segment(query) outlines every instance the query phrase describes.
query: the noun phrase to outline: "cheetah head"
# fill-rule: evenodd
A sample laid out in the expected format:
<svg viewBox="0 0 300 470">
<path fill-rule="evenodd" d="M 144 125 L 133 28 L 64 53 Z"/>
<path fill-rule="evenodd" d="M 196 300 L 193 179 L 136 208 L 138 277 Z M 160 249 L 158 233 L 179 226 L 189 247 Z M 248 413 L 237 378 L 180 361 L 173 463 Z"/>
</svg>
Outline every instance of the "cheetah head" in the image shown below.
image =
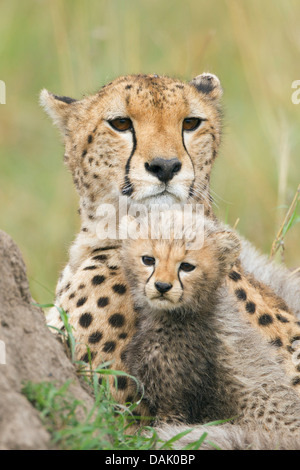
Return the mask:
<svg viewBox="0 0 300 470">
<path fill-rule="evenodd" d="M 219 102 L 222 92 L 218 78 L 211 74 L 201 74 L 188 83 L 162 76 L 152 75 L 137 75 L 121 77 L 105 86 L 97 93 L 79 100 L 55 95 L 44 89 L 41 93 L 41 103 L 63 134 L 65 147 L 65 161 L 72 173 L 74 182 L 81 197 L 87 205 L 96 204 L 105 201 L 114 201 L 121 195 L 128 197 L 132 201 L 148 205 L 154 203 L 162 204 L 185 203 L 191 200 L 202 200 L 209 197 L 209 179 L 212 162 L 216 156 L 220 138 L 220 107 Z"/>
<path fill-rule="evenodd" d="M 142 233 L 127 239 L 122 245 L 122 264 L 132 289 L 132 293 L 136 306 L 142 309 L 147 306 L 156 311 L 174 311 L 178 310 L 187 311 L 199 309 L 199 305 L 205 310 L 215 296 L 216 289 L 224 282 L 226 276 L 230 271 L 240 252 L 240 242 L 236 234 L 225 226 L 206 217 L 198 216 L 191 225 L 186 226 L 180 238 L 172 230 L 165 239 L 165 227 L 171 217 L 179 215 L 171 211 L 163 211 L 160 223 L 156 226 L 155 237 L 151 236 L 151 230 L 149 226 L 149 237 Z M 196 236 L 203 230 L 203 241 L 197 249 L 191 249 L 191 232 Z M 132 224 L 137 224 L 136 220 L 132 219 Z M 189 233 L 189 238 L 185 235 Z"/>
</svg>

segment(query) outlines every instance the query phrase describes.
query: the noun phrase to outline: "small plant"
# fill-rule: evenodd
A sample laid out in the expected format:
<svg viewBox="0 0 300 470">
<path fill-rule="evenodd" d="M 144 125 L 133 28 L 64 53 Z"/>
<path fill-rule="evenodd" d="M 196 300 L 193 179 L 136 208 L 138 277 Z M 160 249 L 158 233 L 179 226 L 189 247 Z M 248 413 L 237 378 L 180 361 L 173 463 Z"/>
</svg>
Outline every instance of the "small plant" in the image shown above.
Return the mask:
<svg viewBox="0 0 300 470">
<path fill-rule="evenodd" d="M 74 397 L 69 390 L 72 381 L 68 381 L 62 386 L 49 382 L 36 383 L 28 382 L 23 387 L 22 392 L 36 409 L 40 412 L 41 418 L 46 428 L 52 437 L 53 445 L 62 449 L 75 450 L 172 450 L 177 441 L 194 429 L 188 429 L 176 435 L 166 442 L 160 440 L 154 428 L 144 425 L 131 427 L 138 418 L 133 414 L 141 399 L 136 403 L 122 405 L 116 402 L 111 395 L 108 377 L 113 376 L 117 383 L 117 376 L 126 376 L 137 382 L 136 378 L 131 376 L 124 372 L 110 369 L 111 361 L 104 362 L 96 370 L 92 370 L 90 349 L 87 345 L 87 355 L 90 364 L 76 360 L 76 343 L 71 326 L 68 320 L 68 316 L 62 308 L 57 307 L 64 325 L 63 330 L 55 329 L 62 337 L 68 348 L 70 359 L 76 365 L 78 375 L 82 376 L 89 384 L 94 397 L 94 402 L 91 409 L 87 409 L 85 405 Z M 185 450 L 194 450 L 199 449 L 207 436 L 206 431 L 194 442 L 187 446 Z M 51 308 L 53 304 L 42 305 L 34 304 L 42 308 Z M 143 423 L 148 419 L 143 416 Z"/>
<path fill-rule="evenodd" d="M 300 199 L 300 183 L 293 198 L 293 199 L 280 228 L 272 245 L 270 256 L 270 259 L 273 259 L 277 253 L 281 250 L 282 255 L 283 254 L 284 248 L 284 239 L 289 230 L 297 223 L 300 221 L 300 217 L 297 213 L 298 204 Z"/>
</svg>

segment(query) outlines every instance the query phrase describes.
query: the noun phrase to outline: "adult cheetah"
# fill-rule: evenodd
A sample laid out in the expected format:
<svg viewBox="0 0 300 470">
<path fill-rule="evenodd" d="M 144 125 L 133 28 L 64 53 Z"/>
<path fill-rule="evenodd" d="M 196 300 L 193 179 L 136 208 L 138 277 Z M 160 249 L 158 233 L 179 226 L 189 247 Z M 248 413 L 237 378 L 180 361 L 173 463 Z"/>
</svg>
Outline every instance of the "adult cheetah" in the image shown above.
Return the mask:
<svg viewBox="0 0 300 470">
<path fill-rule="evenodd" d="M 214 218 L 210 193 L 210 172 L 216 158 L 221 138 L 221 84 L 216 76 L 206 73 L 198 76 L 188 83 L 164 76 L 150 75 L 134 75 L 121 77 L 102 87 L 98 93 L 79 100 L 55 95 L 43 89 L 40 102 L 64 136 L 65 153 L 64 160 L 72 174 L 75 186 L 80 196 L 81 229 L 70 249 L 69 261 L 58 282 L 55 303 L 67 310 L 77 343 L 77 354 L 80 359 L 87 361 L 87 344 L 90 348 L 93 368 L 105 361 L 113 361 L 113 367 L 118 370 L 127 370 L 123 360 L 123 354 L 134 333 L 136 317 L 126 279 L 120 268 L 120 248 L 122 243 L 117 230 L 114 239 L 99 240 L 99 225 L 103 219 L 99 206 L 108 203 L 118 217 L 120 195 L 131 206 L 137 203 L 150 207 L 156 204 L 204 204 L 206 217 Z M 228 277 L 228 284 L 235 294 L 241 311 L 284 358 L 287 371 L 296 387 L 300 382 L 300 373 L 291 361 L 292 343 L 300 334 L 297 316 L 300 312 L 300 280 L 291 277 L 287 270 L 268 261 L 255 250 L 247 241 L 243 241 L 241 255 L 234 274 Z M 116 389 L 112 386 L 117 400 L 124 402 L 132 398 L 126 378 L 120 375 Z M 63 326 L 56 309 L 52 309 L 47 316 L 47 323 L 58 328 Z M 264 323 L 263 318 L 271 320 Z"/>
</svg>

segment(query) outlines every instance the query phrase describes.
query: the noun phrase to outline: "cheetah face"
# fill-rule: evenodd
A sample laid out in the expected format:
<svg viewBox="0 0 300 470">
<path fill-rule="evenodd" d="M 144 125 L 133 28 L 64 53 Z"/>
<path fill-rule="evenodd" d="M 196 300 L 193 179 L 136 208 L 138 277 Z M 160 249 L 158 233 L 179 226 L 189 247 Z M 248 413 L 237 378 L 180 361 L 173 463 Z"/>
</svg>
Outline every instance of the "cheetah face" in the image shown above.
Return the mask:
<svg viewBox="0 0 300 470">
<path fill-rule="evenodd" d="M 185 203 L 191 198 L 201 199 L 206 192 L 212 162 L 216 155 L 220 137 L 219 99 L 222 93 L 219 81 L 213 74 L 203 74 L 188 83 L 154 75 L 142 75 L 122 77 L 102 88 L 97 94 L 78 101 L 69 98 L 56 96 L 44 90 L 41 95 L 41 102 L 64 134 L 66 151 L 65 160 L 72 172 L 75 184 L 81 196 L 94 202 L 123 195 L 135 202 L 146 204 L 156 203 L 160 204 Z"/>
<path fill-rule="evenodd" d="M 207 218 L 204 223 L 204 244 L 197 250 L 190 250 L 184 238 L 176 239 L 171 235 L 170 239 L 152 239 L 138 238 L 125 241 L 122 251 L 122 259 L 127 278 L 132 288 L 132 293 L 137 305 L 141 307 L 146 304 L 154 310 L 162 311 L 171 311 L 179 309 L 190 311 L 200 305 L 204 306 L 209 302 L 236 260 L 239 254 L 240 246 L 238 238 L 233 232 L 223 228 Z"/>
</svg>

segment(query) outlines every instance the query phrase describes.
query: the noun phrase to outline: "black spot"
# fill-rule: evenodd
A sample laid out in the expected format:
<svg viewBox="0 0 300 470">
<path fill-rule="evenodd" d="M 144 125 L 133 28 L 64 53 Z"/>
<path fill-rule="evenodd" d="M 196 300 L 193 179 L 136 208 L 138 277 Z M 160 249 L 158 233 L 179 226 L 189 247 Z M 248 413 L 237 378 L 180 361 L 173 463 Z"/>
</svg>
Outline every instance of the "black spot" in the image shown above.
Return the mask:
<svg viewBox="0 0 300 470">
<path fill-rule="evenodd" d="M 80 307 L 86 303 L 87 299 L 86 297 L 83 297 L 78 300 L 76 305 L 78 306 L 76 307 Z"/>
<path fill-rule="evenodd" d="M 84 158 L 87 153 L 87 152 L 86 148 L 82 153 L 82 158 Z"/>
<path fill-rule="evenodd" d="M 109 269 L 112 270 L 118 270 L 119 268 L 119 266 L 114 266 L 116 265 L 112 266 L 108 266 Z"/>
<path fill-rule="evenodd" d="M 126 360 L 126 355 L 127 357 L 126 352 L 127 351 L 123 351 L 120 356 L 121 361 L 125 362 Z"/>
<path fill-rule="evenodd" d="M 107 306 L 109 303 L 109 298 L 107 297 L 100 297 L 97 302 L 98 307 L 101 308 Z"/>
<path fill-rule="evenodd" d="M 83 355 L 80 360 L 86 363 L 90 362 L 89 361 L 89 357 L 87 352 L 86 354 Z"/>
<path fill-rule="evenodd" d="M 254 302 L 250 301 L 248 302 L 247 302 L 245 307 L 247 312 L 251 314 L 253 314 L 255 312 L 256 308 L 256 306 Z"/>
<path fill-rule="evenodd" d="M 125 285 L 121 284 L 116 284 L 112 286 L 114 287 L 113 288 L 114 292 L 115 292 L 121 295 L 125 294 L 125 293 L 127 289 Z"/>
<path fill-rule="evenodd" d="M 98 285 L 102 284 L 105 280 L 105 276 L 101 275 L 97 275 L 93 277 L 92 282 L 93 285 Z"/>
<path fill-rule="evenodd" d="M 126 339 L 128 335 L 126 334 L 128 333 L 122 333 L 119 335 L 119 339 Z"/>
<path fill-rule="evenodd" d="M 241 277 L 240 273 L 239 273 L 235 271 L 231 271 L 229 274 L 229 278 L 236 282 L 237 281 L 241 279 Z"/>
<path fill-rule="evenodd" d="M 74 292 L 69 295 L 69 300 L 73 299 L 74 298 L 76 294 Z"/>
<path fill-rule="evenodd" d="M 300 377 L 295 377 L 294 379 L 293 377 L 292 384 L 294 386 L 299 385 L 300 383 Z"/>
<path fill-rule="evenodd" d="M 123 376 L 118 376 L 116 382 L 114 382 L 115 386 L 118 390 L 123 390 L 127 388 L 127 377 Z"/>
<path fill-rule="evenodd" d="M 96 255 L 98 256 L 94 256 L 92 259 L 96 261 L 103 261 L 107 260 L 107 255 Z"/>
<path fill-rule="evenodd" d="M 97 266 L 88 266 L 83 269 L 84 270 L 93 270 L 97 269 Z"/>
<path fill-rule="evenodd" d="M 296 341 L 300 340 L 300 336 L 298 335 L 294 336 L 290 341 L 292 344 L 295 340 Z"/>
<path fill-rule="evenodd" d="M 125 403 L 133 403 L 134 401 L 133 396 L 132 395 L 128 395 L 125 400 Z"/>
<path fill-rule="evenodd" d="M 258 322 L 260 325 L 265 326 L 271 324 L 273 321 L 273 319 L 271 315 L 269 314 L 264 314 L 259 317 Z"/>
<path fill-rule="evenodd" d="M 103 352 L 109 353 L 114 351 L 116 347 L 116 343 L 112 341 L 108 341 L 110 342 L 106 342 L 103 347 Z"/>
<path fill-rule="evenodd" d="M 272 345 L 276 347 L 282 347 L 283 345 L 282 340 L 279 338 L 277 338 L 273 340 L 269 343 Z"/>
<path fill-rule="evenodd" d="M 241 300 L 245 301 L 247 298 L 247 297 L 246 293 L 244 289 L 240 288 L 240 289 L 235 290 L 235 293 L 238 299 Z"/>
<path fill-rule="evenodd" d="M 125 89 L 131 89 L 132 87 L 133 86 L 129 84 L 125 86 Z"/>
<path fill-rule="evenodd" d="M 93 139 L 93 136 L 90 134 L 88 137 L 88 142 L 89 144 L 92 143 Z"/>
<path fill-rule="evenodd" d="M 276 314 L 276 318 L 281 322 L 284 323 L 288 323 L 289 321 L 287 318 L 280 314 Z"/>
<path fill-rule="evenodd" d="M 90 352 L 90 358 L 88 353 L 87 353 L 82 356 L 80 360 L 86 363 L 90 363 L 89 362 L 91 358 L 92 361 L 95 356 L 95 353 L 94 352 Z"/>
<path fill-rule="evenodd" d="M 81 325 L 84 329 L 85 328 L 89 327 L 92 322 L 93 318 L 93 316 L 89 313 L 85 313 L 81 315 L 79 321 L 80 327 Z"/>
<path fill-rule="evenodd" d="M 110 325 L 116 328 L 122 327 L 124 325 L 125 321 L 125 319 L 123 315 L 118 313 L 116 313 L 110 316 L 108 322 L 109 320 Z"/>
<path fill-rule="evenodd" d="M 85 284 L 80 284 L 78 288 L 78 289 L 82 290 L 81 289 L 85 288 Z"/>
<path fill-rule="evenodd" d="M 93 333 L 89 336 L 88 342 L 93 344 L 97 343 L 101 340 L 103 335 L 102 334 L 100 331 L 97 331 Z"/>
</svg>

